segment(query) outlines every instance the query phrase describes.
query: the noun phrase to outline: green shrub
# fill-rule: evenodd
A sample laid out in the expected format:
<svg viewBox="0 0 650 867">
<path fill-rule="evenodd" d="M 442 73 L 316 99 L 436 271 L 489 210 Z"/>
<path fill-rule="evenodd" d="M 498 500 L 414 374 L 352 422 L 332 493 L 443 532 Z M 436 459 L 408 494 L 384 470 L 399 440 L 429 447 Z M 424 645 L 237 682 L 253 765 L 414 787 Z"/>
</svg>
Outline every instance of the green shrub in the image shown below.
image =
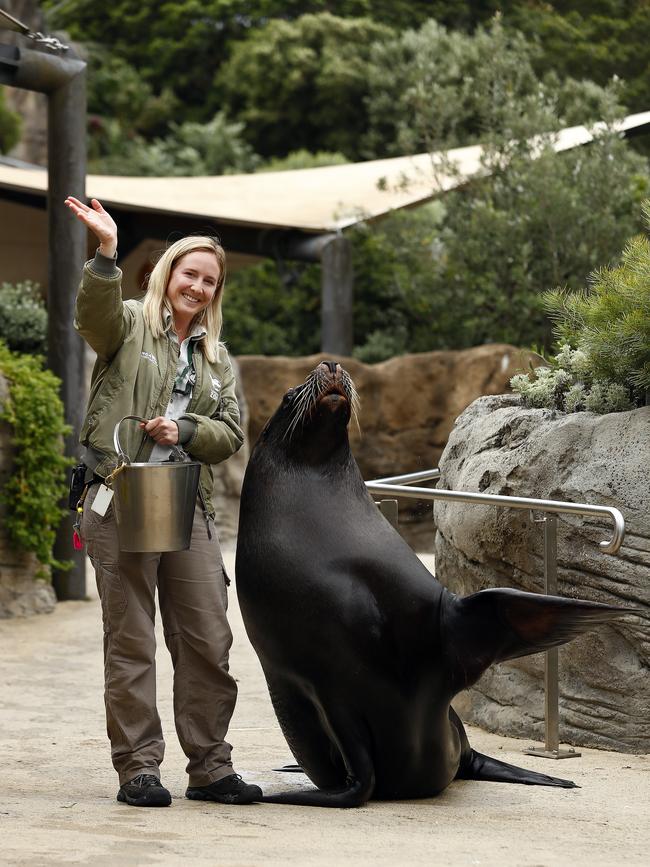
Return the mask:
<svg viewBox="0 0 650 867">
<path fill-rule="evenodd" d="M 59 395 L 60 380 L 51 372 L 43 369 L 41 358 L 12 352 L 0 340 L 0 371 L 8 381 L 9 395 L 4 405 L 0 407 L 0 419 L 11 426 L 14 451 L 12 474 L 0 494 L 5 510 L 5 527 L 11 541 L 17 548 L 34 553 L 43 565 L 61 569 L 67 566 L 53 559 L 52 550 L 58 525 L 66 510 L 59 505 L 67 490 L 66 475 L 72 460 L 64 456 L 63 437 L 71 431 L 65 423 L 63 405 Z M 44 569 L 38 577 L 45 577 Z"/>
<path fill-rule="evenodd" d="M 593 274 L 589 285 L 584 291 L 576 293 L 559 290 L 544 293 L 544 303 L 555 323 L 554 331 L 561 341 L 561 346 L 550 367 L 537 368 L 531 375 L 519 374 L 511 382 L 513 389 L 522 395 L 526 405 L 555 408 L 571 412 L 585 410 L 600 413 L 623 411 L 647 403 L 650 392 L 650 242 L 647 237 L 640 236 L 631 240 L 625 248 L 618 266 L 602 268 Z M 646 223 L 650 229 L 650 201 L 643 206 Z"/>
<path fill-rule="evenodd" d="M 0 284 L 0 340 L 4 340 L 10 349 L 19 352 L 42 354 L 46 353 L 47 314 L 39 285 L 28 281 L 15 284 L 5 283 Z"/>
<path fill-rule="evenodd" d="M 20 115 L 7 107 L 4 95 L 4 89 L 0 86 L 0 153 L 8 153 L 19 142 L 22 124 Z"/>
</svg>

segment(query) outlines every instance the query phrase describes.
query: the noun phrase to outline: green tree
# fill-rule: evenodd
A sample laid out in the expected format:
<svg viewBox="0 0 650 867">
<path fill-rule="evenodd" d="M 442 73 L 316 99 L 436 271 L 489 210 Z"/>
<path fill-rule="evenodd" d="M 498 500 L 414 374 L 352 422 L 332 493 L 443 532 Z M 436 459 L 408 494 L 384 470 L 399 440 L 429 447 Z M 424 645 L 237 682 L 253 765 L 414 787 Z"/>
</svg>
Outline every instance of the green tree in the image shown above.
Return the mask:
<svg viewBox="0 0 650 867">
<path fill-rule="evenodd" d="M 650 4 L 645 0 L 572 0 L 549 3 L 542 0 L 526 3 L 508 3 L 509 9 L 504 11 L 504 20 L 508 27 L 519 30 L 539 43 L 542 53 L 536 64 L 538 70 L 551 67 L 561 77 L 588 78 L 604 86 L 615 75 L 623 80 L 623 99 L 632 111 L 646 111 L 650 103 L 649 58 L 647 48 L 650 38 Z"/>
<path fill-rule="evenodd" d="M 19 115 L 7 108 L 5 101 L 4 89 L 0 87 L 0 153 L 8 153 L 20 140 L 21 123 Z"/>
<path fill-rule="evenodd" d="M 228 278 L 224 308 L 224 322 L 223 337 L 230 351 L 236 354 L 294 355 L 309 354 L 318 351 L 320 343 L 320 295 L 318 266 L 295 263 L 265 262 L 236 272 Z"/>
<path fill-rule="evenodd" d="M 319 167 L 333 165 L 339 165 L 347 163 L 348 161 L 343 154 L 324 151 L 311 152 L 304 149 L 289 152 L 285 157 L 274 157 L 269 160 L 258 168 L 258 171 L 285 171 Z"/>
<path fill-rule="evenodd" d="M 155 91 L 167 85 L 191 113 L 178 119 L 208 120 L 221 106 L 221 95 L 213 86 L 215 72 L 229 55 L 232 46 L 274 20 L 292 21 L 305 14 L 332 13 L 345 18 L 366 16 L 400 26 L 426 18 L 428 4 L 423 0 L 390 2 L 386 0 L 346 0 L 334 3 L 323 0 L 178 0 L 162 3 L 152 0 L 118 0 L 103 6 L 92 0 L 46 0 L 43 4 L 48 13 L 50 26 L 66 29 L 73 38 L 88 45 L 109 46 L 112 55 L 130 64 Z M 273 66 L 277 66 L 277 58 L 273 58 Z"/>
<path fill-rule="evenodd" d="M 506 29 L 500 19 L 495 19 L 486 27 L 479 26 L 472 35 L 449 30 L 430 19 L 417 30 L 407 30 L 392 39 L 373 43 L 368 66 L 368 131 L 363 144 L 367 156 L 389 156 L 428 151 L 483 142 L 493 129 L 504 129 L 506 111 L 512 127 L 515 114 L 510 107 L 516 105 L 522 122 L 511 131 L 514 135 L 602 119 L 605 112 L 610 110 L 611 99 L 605 89 L 589 81 L 561 80 L 552 71 L 540 78 L 535 68 L 541 57 L 541 49 L 520 34 Z"/>
<path fill-rule="evenodd" d="M 319 15 L 305 15 L 292 22 L 276 19 L 233 46 L 231 56 L 223 65 L 217 79 L 217 87 L 230 114 L 244 122 L 248 139 L 257 152 L 265 156 L 281 156 L 297 149 L 337 151 L 352 159 L 358 156 L 360 140 L 367 126 L 363 103 L 367 87 L 367 63 L 372 43 L 387 38 L 391 29 L 367 19 L 344 19 L 324 13 Z"/>
<path fill-rule="evenodd" d="M 95 152 L 89 162 L 91 170 L 99 173 L 142 176 L 204 176 L 254 171 L 260 161 L 242 137 L 242 124 L 228 121 L 224 113 L 220 111 L 209 123 L 186 122 L 182 124 L 172 123 L 168 136 L 148 142 L 140 136 L 126 138 L 118 121 L 102 120 L 102 149 L 99 153 Z"/>
<path fill-rule="evenodd" d="M 500 340 L 520 345 L 549 344 L 551 335 L 541 296 L 550 286 L 581 286 L 598 263 L 615 259 L 627 239 L 638 230 L 638 203 L 648 191 L 647 162 L 608 126 L 591 145 L 557 155 L 553 149 L 554 132 L 571 118 L 598 116 L 611 121 L 622 113 L 613 92 L 587 83 L 561 83 L 552 77 L 537 87 L 524 40 L 513 41 L 496 25 L 488 31 L 479 30 L 465 45 L 475 40 L 483 47 L 469 55 L 478 59 L 472 72 L 472 93 L 466 93 L 463 74 L 445 84 L 445 99 L 409 103 L 411 127 L 423 131 L 422 143 L 443 142 L 457 132 L 448 121 L 451 115 L 434 111 L 446 101 L 460 107 L 476 95 L 474 120 L 485 145 L 482 174 L 443 199 L 444 213 L 428 208 L 397 215 L 350 233 L 355 249 L 355 353 L 369 361 L 400 352 L 462 347 Z M 302 297 L 318 298 L 318 286 L 297 282 Z M 283 308 L 291 286 L 275 292 Z M 490 53 L 483 46 L 491 44 L 494 54 L 490 63 L 477 62 Z M 395 116 L 405 118 L 407 113 L 396 103 Z M 298 339 L 316 328 L 313 321 L 310 330 L 297 331 Z M 251 290 L 250 309 L 256 309 Z M 239 303 L 248 303 L 244 292 Z"/>
</svg>

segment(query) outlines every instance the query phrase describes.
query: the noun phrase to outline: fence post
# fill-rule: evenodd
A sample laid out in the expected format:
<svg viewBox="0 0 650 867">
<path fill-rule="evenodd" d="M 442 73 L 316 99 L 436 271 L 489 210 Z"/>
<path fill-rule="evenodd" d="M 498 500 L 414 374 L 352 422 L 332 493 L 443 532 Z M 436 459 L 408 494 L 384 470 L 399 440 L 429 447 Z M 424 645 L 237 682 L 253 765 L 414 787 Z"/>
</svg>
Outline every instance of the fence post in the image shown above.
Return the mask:
<svg viewBox="0 0 650 867">
<path fill-rule="evenodd" d="M 577 757 L 581 754 L 572 749 L 560 751 L 559 744 L 559 669 L 558 648 L 552 648 L 545 653 L 545 748 L 526 748 L 523 753 L 555 759 Z M 550 513 L 542 519 L 544 526 L 544 569 L 545 591 L 546 595 L 557 595 L 558 590 L 557 575 L 557 515 Z"/>
</svg>

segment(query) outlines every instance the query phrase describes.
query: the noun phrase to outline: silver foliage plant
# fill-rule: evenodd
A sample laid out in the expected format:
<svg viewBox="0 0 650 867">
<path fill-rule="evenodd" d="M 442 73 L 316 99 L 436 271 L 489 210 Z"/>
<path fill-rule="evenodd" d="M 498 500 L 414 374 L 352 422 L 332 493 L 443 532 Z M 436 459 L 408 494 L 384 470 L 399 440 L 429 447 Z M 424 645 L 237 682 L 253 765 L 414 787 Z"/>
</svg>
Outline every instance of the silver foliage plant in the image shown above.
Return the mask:
<svg viewBox="0 0 650 867">
<path fill-rule="evenodd" d="M 629 390 L 620 384 L 593 378 L 591 371 L 592 365 L 588 352 L 581 349 L 573 349 L 568 343 L 564 343 L 549 366 L 540 366 L 529 374 L 522 373 L 514 376 L 510 383 L 513 391 L 521 395 L 525 405 L 534 408 L 549 408 L 569 412 L 589 411 L 600 414 L 630 410 L 635 407 L 630 399 Z"/>
</svg>

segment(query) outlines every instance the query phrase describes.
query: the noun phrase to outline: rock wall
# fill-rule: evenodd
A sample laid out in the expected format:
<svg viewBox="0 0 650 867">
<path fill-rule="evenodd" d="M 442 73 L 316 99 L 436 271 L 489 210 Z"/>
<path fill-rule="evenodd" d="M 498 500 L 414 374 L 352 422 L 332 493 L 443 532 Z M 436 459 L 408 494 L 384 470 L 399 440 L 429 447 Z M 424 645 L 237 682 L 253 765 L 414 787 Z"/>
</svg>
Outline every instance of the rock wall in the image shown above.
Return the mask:
<svg viewBox="0 0 650 867">
<path fill-rule="evenodd" d="M 378 364 L 367 365 L 351 358 L 338 359 L 352 377 L 360 397 L 359 430 L 351 429 L 351 445 L 364 478 L 369 479 L 436 467 L 456 417 L 478 396 L 499 394 L 509 390 L 509 379 L 538 356 L 500 343 L 458 351 L 440 351 L 399 356 Z M 287 389 L 300 383 L 324 356 L 314 355 L 302 358 L 238 356 L 241 379 L 249 410 L 248 438 L 252 448 L 269 416 L 274 412 Z M 400 530 L 409 543 L 419 551 L 432 551 L 434 539 L 431 504 L 403 499 L 400 503 Z"/>
<path fill-rule="evenodd" d="M 56 599 L 50 583 L 33 579 L 40 565 L 33 554 L 17 551 L 11 547 L 5 529 L 5 507 L 0 502 L 0 619 L 15 616 L 26 616 L 37 613 L 47 613 L 53 610 Z M 12 464 L 12 451 L 9 428 L 7 424 L 0 422 L 0 491 L 4 487 L 11 474 Z M 8 388 L 5 378 L 0 374 L 0 406 L 4 405 L 8 394 Z"/>
<path fill-rule="evenodd" d="M 560 650 L 560 737 L 563 742 L 633 752 L 647 752 L 650 748 L 647 720 L 650 703 L 650 608 L 650 511 L 647 504 L 650 487 L 650 408 L 601 416 L 588 413 L 563 414 L 548 410 L 524 409 L 515 395 L 477 399 L 459 418 L 439 464 L 444 472 L 438 487 L 614 506 L 621 510 L 626 520 L 626 537 L 618 556 L 600 553 L 597 542 L 610 537 L 611 525 L 604 519 L 558 516 L 559 594 L 628 607 L 641 607 L 642 613 L 583 636 Z M 463 595 L 493 586 L 508 586 L 536 592 L 543 589 L 543 529 L 525 512 L 493 507 L 439 502 L 435 507 L 437 532 L 435 548 L 437 577 L 453 591 Z M 464 718 L 495 732 L 544 740 L 543 654 L 494 666 L 454 703 Z"/>
</svg>

